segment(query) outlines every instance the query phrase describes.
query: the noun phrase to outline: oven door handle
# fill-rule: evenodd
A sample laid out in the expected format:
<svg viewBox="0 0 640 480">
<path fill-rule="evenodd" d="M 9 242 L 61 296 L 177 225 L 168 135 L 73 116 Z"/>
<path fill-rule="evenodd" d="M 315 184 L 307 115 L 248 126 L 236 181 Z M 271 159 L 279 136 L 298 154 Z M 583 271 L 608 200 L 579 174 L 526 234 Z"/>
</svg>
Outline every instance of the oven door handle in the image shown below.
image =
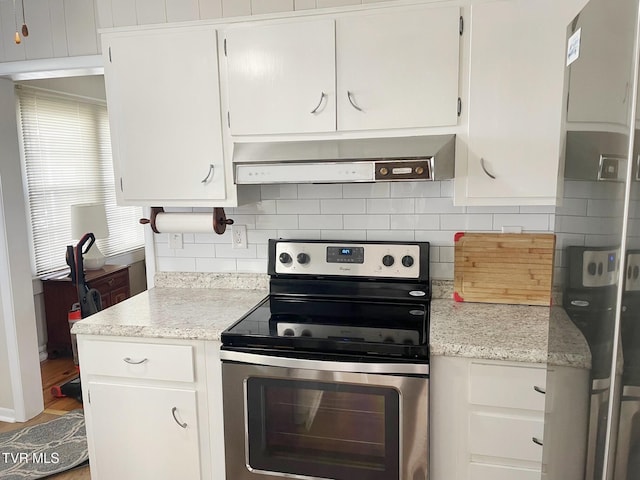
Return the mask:
<svg viewBox="0 0 640 480">
<path fill-rule="evenodd" d="M 322 361 L 299 358 L 283 357 L 225 350 L 220 350 L 220 356 L 221 360 L 266 366 L 324 371 L 363 373 L 397 375 L 396 374 L 429 376 L 429 364 L 423 363 L 372 363 L 360 362 Z"/>
</svg>

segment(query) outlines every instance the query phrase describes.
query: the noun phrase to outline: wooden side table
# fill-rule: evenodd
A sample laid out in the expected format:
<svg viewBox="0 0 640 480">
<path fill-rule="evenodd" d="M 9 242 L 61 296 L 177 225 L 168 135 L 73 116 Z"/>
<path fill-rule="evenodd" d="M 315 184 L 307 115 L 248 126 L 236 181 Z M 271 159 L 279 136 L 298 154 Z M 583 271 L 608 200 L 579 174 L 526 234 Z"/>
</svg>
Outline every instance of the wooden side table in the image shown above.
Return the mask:
<svg viewBox="0 0 640 480">
<path fill-rule="evenodd" d="M 66 274 L 58 277 L 43 279 L 43 286 L 47 332 L 48 336 L 47 349 L 50 358 L 72 355 L 71 335 L 68 320 L 68 313 L 74 303 L 78 303 L 77 291 L 69 276 Z M 122 301 L 130 297 L 129 270 L 128 265 L 105 265 L 101 270 L 85 270 L 85 279 L 89 287 L 98 290 L 101 295 L 103 309 Z"/>
</svg>

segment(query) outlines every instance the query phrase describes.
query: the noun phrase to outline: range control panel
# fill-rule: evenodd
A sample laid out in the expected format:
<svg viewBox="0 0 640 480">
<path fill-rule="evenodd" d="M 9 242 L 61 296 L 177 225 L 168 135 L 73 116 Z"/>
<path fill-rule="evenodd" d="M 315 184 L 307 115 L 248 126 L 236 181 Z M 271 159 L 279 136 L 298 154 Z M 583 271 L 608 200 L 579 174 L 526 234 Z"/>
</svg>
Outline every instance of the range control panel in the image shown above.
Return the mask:
<svg viewBox="0 0 640 480">
<path fill-rule="evenodd" d="M 428 255 L 428 243 L 374 243 L 282 241 L 275 241 L 275 247 L 269 253 L 275 257 L 270 259 L 276 273 L 282 274 L 311 275 L 327 275 L 408 279 L 418 279 L 420 275 L 421 255 Z"/>
</svg>

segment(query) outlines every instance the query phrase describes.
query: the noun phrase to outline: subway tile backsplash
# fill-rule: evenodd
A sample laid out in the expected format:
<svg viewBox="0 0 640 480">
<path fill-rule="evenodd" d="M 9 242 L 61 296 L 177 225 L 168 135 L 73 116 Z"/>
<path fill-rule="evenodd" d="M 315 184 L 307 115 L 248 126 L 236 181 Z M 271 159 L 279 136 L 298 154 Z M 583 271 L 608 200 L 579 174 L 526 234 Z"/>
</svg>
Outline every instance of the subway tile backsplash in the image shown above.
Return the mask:
<svg viewBox="0 0 640 480">
<path fill-rule="evenodd" d="M 267 268 L 267 244 L 269 238 L 301 238 L 305 239 L 427 241 L 431 242 L 431 275 L 433 279 L 452 280 L 454 256 L 453 238 L 456 231 L 501 231 L 502 226 L 520 226 L 524 232 L 550 232 L 554 224 L 554 208 L 518 206 L 508 207 L 462 207 L 453 205 L 453 181 L 366 184 L 341 184 L 321 185 L 309 184 L 265 185 L 260 187 L 260 202 L 226 210 L 227 217 L 234 219 L 235 224 L 247 226 L 248 249 L 233 249 L 231 245 L 231 232 L 228 228 L 224 235 L 208 234 L 184 234 L 182 249 L 170 249 L 167 234 L 155 235 L 157 271 L 210 272 L 242 272 L 265 273 Z M 574 203 L 567 205 L 568 212 L 585 212 L 586 200 L 581 200 L 585 205 Z"/>
</svg>

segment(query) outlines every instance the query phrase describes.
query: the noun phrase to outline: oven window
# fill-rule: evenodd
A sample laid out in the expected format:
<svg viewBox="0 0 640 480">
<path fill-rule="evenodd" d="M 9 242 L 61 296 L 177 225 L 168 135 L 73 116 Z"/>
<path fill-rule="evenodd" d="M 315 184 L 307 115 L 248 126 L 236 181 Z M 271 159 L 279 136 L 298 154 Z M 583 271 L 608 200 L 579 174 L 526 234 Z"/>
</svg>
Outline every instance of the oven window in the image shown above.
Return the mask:
<svg viewBox="0 0 640 480">
<path fill-rule="evenodd" d="M 261 378 L 252 377 L 247 380 L 248 430 L 248 463 L 252 469 L 265 471 L 344 480 L 399 480 L 399 397 L 396 389 L 347 384 Z"/>
</svg>

